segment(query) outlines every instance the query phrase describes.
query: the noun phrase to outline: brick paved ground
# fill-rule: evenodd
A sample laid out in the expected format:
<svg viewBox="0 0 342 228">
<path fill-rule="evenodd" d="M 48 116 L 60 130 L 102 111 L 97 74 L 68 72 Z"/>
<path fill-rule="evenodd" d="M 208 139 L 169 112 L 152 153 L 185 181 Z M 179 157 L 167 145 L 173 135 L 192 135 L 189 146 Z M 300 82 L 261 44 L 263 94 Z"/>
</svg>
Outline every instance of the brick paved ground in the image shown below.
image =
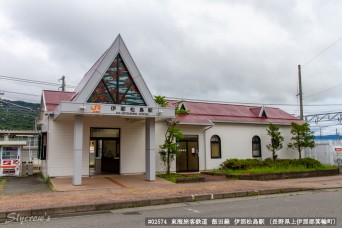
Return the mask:
<svg viewBox="0 0 342 228">
<path fill-rule="evenodd" d="M 8 211 L 22 209 L 47 208 L 52 207 L 80 205 L 94 203 L 101 203 L 142 200 L 145 199 L 155 199 L 182 196 L 189 196 L 193 194 L 228 193 L 233 192 L 272 189 L 292 188 L 313 189 L 336 188 L 342 188 L 342 175 L 334 176 L 309 178 L 268 181 L 244 181 L 240 180 L 218 181 L 211 181 L 202 183 L 180 184 L 154 184 L 142 186 L 99 189 L 58 192 L 32 193 L 24 194 L 9 195 L 1 193 L 0 198 L 0 211 Z"/>
</svg>

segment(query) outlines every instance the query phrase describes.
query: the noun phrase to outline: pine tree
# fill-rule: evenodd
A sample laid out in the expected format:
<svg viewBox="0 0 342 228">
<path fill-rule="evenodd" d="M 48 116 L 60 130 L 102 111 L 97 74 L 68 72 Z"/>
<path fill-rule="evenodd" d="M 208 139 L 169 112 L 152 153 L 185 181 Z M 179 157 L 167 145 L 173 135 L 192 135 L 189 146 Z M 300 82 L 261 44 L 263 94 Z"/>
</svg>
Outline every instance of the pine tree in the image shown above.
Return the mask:
<svg viewBox="0 0 342 228">
<path fill-rule="evenodd" d="M 266 144 L 267 149 L 271 151 L 272 153 L 272 158 L 274 162 L 277 158 L 277 156 L 276 152 L 281 149 L 283 148 L 282 141 L 283 143 L 284 139 L 279 130 L 279 127 L 270 123 L 268 129 L 266 129 L 267 131 L 267 136 L 268 134 L 271 138 L 271 143 L 267 145 Z"/>
</svg>

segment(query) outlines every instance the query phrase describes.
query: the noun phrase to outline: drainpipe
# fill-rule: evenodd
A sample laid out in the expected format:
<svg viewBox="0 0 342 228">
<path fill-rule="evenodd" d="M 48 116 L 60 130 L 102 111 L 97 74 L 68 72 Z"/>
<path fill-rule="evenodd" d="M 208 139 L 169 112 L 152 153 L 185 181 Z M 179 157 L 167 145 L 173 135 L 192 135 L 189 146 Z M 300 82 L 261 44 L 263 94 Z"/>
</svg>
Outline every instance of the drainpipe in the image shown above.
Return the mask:
<svg viewBox="0 0 342 228">
<path fill-rule="evenodd" d="M 215 125 L 212 125 L 203 130 L 204 134 L 204 145 L 205 155 L 204 153 L 205 157 L 205 171 L 207 171 L 207 154 L 206 151 L 207 153 L 206 148 L 207 148 L 206 145 L 207 144 L 206 141 L 206 131 L 213 127 Z"/>
</svg>

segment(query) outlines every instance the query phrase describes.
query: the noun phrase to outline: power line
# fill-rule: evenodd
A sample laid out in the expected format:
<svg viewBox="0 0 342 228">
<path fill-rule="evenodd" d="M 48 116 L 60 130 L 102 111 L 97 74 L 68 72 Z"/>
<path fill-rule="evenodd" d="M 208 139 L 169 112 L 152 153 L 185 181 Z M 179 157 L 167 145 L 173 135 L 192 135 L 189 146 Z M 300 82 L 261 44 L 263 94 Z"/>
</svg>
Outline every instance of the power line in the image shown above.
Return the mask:
<svg viewBox="0 0 342 228">
<path fill-rule="evenodd" d="M 23 95 L 36 96 L 40 97 L 42 95 L 32 94 L 26 93 L 16 92 L 4 90 L 0 90 L 1 92 L 10 93 Z"/>
<path fill-rule="evenodd" d="M 320 55 L 329 49 L 337 43 L 342 39 L 342 36 L 340 37 L 330 45 L 326 48 L 324 49 L 320 52 L 307 61 L 306 63 L 302 64 L 302 68 L 303 67 L 308 64 Z"/>
<path fill-rule="evenodd" d="M 29 110 L 33 112 L 36 112 L 36 110 L 23 106 L 16 104 L 13 103 L 5 100 L 2 100 L 2 102 L 15 106 L 21 108 Z"/>
<path fill-rule="evenodd" d="M 2 75 L 0 75 L 0 79 L 13 81 L 17 81 L 25 83 L 37 84 L 51 86 L 60 86 L 60 84 L 56 83 L 42 81 L 26 79 L 21 78 L 13 77 Z M 67 85 L 65 86 L 67 87 L 71 87 L 73 88 L 77 86 Z"/>
<path fill-rule="evenodd" d="M 196 102 L 213 103 L 225 104 L 240 105 L 256 105 L 275 106 L 298 106 L 298 104 L 293 104 L 275 103 L 262 103 L 244 102 L 234 102 L 218 101 L 206 100 L 194 99 L 190 99 L 171 97 L 166 97 L 167 100 L 180 100 Z M 304 106 L 310 106 L 314 107 L 319 106 L 342 106 L 342 104 L 304 104 Z"/>
<path fill-rule="evenodd" d="M 177 98 L 173 97 L 169 97 L 166 99 L 175 100 L 181 100 L 199 102 L 219 103 L 227 104 L 240 105 L 258 105 L 277 106 L 292 106 L 297 107 L 298 105 L 299 104 L 295 104 L 275 103 L 263 103 L 243 102 L 227 102 L 219 101 L 203 100 L 191 99 Z M 304 104 L 303 106 L 311 107 L 315 107 L 322 106 L 320 107 L 329 106 L 342 106 L 342 104 Z M 26 95 L 40 97 L 41 95 L 26 93 L 17 92 L 5 90 L 0 90 L 2 92 L 16 94 L 22 95 Z M 309 95 L 312 96 L 314 95 Z"/>
<path fill-rule="evenodd" d="M 336 88 L 342 86 L 342 82 L 341 84 L 339 84 L 335 86 L 321 91 L 314 94 L 308 95 L 310 96 L 306 96 L 303 98 L 306 98 L 318 95 L 326 92 Z"/>
</svg>

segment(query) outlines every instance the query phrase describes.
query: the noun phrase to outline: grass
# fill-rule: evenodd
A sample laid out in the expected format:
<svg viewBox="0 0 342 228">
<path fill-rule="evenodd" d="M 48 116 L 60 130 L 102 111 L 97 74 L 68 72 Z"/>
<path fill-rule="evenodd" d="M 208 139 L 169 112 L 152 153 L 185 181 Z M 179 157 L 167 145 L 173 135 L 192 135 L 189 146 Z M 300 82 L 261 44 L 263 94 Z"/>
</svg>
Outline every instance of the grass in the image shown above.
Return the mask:
<svg viewBox="0 0 342 228">
<path fill-rule="evenodd" d="M 243 170 L 234 170 L 225 168 L 213 170 L 210 172 L 217 173 L 224 173 L 236 175 L 243 174 L 251 174 L 270 173 L 275 173 L 294 172 L 301 172 L 308 171 L 323 170 L 336 169 L 336 166 L 325 165 L 321 165 L 323 166 L 319 168 L 306 168 L 305 166 L 289 167 L 283 168 L 285 167 L 259 167 Z"/>
<path fill-rule="evenodd" d="M 0 191 L 4 190 L 3 189 L 4 184 L 5 186 L 6 180 L 5 178 L 4 178 L 0 178 Z"/>
<path fill-rule="evenodd" d="M 57 191 L 51 181 L 49 176 L 46 177 L 45 178 L 41 172 L 38 174 L 42 179 L 42 182 L 45 184 L 49 185 L 50 189 L 55 192 Z"/>
<path fill-rule="evenodd" d="M 176 180 L 179 178 L 194 178 L 202 176 L 199 174 L 184 174 L 174 173 L 170 173 L 172 174 L 167 175 L 169 174 L 157 174 L 157 176 L 166 180 L 170 181 L 174 183 L 176 183 Z"/>
</svg>

